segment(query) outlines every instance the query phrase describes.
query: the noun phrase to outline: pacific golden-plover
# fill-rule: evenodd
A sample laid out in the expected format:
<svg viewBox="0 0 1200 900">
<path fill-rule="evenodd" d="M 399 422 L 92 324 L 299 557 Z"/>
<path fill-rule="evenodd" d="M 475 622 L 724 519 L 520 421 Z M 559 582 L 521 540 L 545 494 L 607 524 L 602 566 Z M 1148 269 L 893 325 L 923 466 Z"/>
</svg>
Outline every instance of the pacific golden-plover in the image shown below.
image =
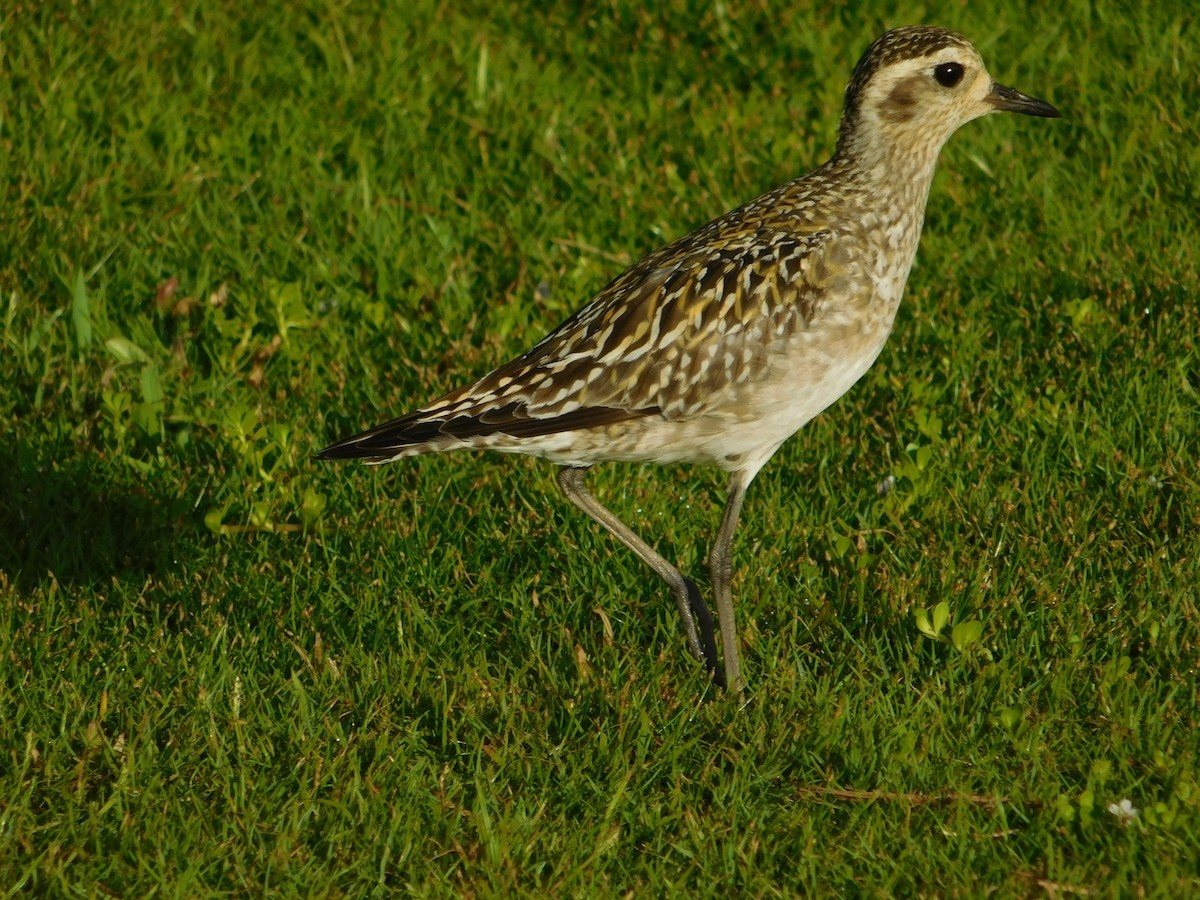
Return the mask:
<svg viewBox="0 0 1200 900">
<path fill-rule="evenodd" d="M 527 352 L 478 380 L 400 418 L 332 444 L 318 454 L 322 459 L 361 458 L 380 463 L 429 452 L 477 448 L 539 456 L 563 466 L 557 480 L 569 500 L 619 539 L 667 583 L 679 610 L 691 653 L 705 664 L 715 681 L 740 695 L 743 686 L 731 588 L 731 546 L 747 486 L 784 441 L 845 393 L 873 364 L 889 335 L 918 244 L 928 194 L 941 146 L 960 125 L 997 110 L 1057 118 L 1052 105 L 992 81 L 978 52 L 962 36 L 938 26 L 893 29 L 876 40 L 860 60 L 847 87 L 835 155 L 827 163 L 649 254 L 612 281 L 590 302 Z M 605 461 L 705 464 L 731 473 L 726 508 L 709 559 L 725 667 L 718 661 L 711 615 L 696 586 L 587 491 L 583 477 L 590 466 Z"/>
</svg>

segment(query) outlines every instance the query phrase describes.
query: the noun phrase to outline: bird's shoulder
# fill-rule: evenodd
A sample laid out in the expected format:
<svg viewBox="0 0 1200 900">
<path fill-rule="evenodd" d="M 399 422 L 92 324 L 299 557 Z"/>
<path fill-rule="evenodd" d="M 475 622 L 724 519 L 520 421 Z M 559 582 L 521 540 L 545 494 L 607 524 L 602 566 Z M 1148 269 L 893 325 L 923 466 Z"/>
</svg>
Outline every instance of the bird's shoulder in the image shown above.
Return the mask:
<svg viewBox="0 0 1200 900">
<path fill-rule="evenodd" d="M 840 223 L 793 185 L 785 185 L 648 254 L 605 286 L 592 301 L 552 332 L 532 353 L 548 363 L 553 357 L 588 352 L 599 362 L 706 340 L 716 328 L 725 333 L 753 327 L 760 317 L 778 315 L 786 308 L 796 307 L 798 325 L 812 320 L 827 276 L 827 262 L 839 241 Z"/>
</svg>

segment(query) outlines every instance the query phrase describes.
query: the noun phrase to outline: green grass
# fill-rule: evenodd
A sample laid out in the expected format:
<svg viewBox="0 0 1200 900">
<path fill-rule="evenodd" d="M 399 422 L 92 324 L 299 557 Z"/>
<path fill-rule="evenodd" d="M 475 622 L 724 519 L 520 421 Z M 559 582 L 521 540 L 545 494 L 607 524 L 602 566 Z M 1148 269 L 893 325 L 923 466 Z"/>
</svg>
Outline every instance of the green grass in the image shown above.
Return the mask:
<svg viewBox="0 0 1200 900">
<path fill-rule="evenodd" d="M 1186 5 L 1062 4 L 1031 17 L 1021 4 L 888 4 L 868 14 L 803 3 L 538 4 L 459 2 L 249 4 L 14 2 L 0 14 L 0 881 L 14 893 L 139 896 L 439 894 L 443 895 L 1184 895 L 1200 892 L 1200 609 L 1200 308 L 1200 23 Z M 916 269 L 892 341 L 863 383 L 783 449 L 752 486 L 735 558 L 751 703 L 743 710 L 713 692 L 688 656 L 668 593 L 639 563 L 558 496 L 551 466 L 519 458 L 454 455 L 375 469 L 318 464 L 311 454 L 328 441 L 412 407 L 525 349 L 641 253 L 823 160 L 831 152 L 841 90 L 858 55 L 883 28 L 924 20 L 954 26 L 976 41 L 996 78 L 1059 105 L 1062 121 L 997 116 L 966 127 L 944 151 Z M 697 576 L 719 514 L 723 479 L 711 471 L 613 466 L 591 476 L 598 495 Z M 981 638 L 962 648 L 924 635 L 913 613 L 947 603 L 953 627 L 977 621 Z M 1126 828 L 1106 808 L 1127 797 L 1141 812 Z"/>
</svg>

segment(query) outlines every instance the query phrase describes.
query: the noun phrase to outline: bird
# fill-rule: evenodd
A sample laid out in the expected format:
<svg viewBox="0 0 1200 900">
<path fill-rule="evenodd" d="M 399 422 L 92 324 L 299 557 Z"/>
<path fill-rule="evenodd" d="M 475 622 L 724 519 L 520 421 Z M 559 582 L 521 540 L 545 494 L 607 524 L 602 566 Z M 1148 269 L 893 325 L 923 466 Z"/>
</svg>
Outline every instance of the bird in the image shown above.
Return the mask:
<svg viewBox="0 0 1200 900">
<path fill-rule="evenodd" d="M 571 503 L 618 539 L 666 583 L 680 614 L 688 648 L 718 687 L 741 698 L 745 691 L 732 596 L 732 546 L 746 492 L 756 475 L 785 441 L 849 390 L 876 361 L 892 328 L 919 241 L 935 166 L 944 143 L 963 124 L 998 110 L 1057 119 L 1055 106 L 992 80 L 978 51 L 963 36 L 944 27 L 921 25 L 892 29 L 876 39 L 859 59 L 846 88 L 834 155 L 819 168 L 763 194 L 641 258 L 528 351 L 480 378 L 398 418 L 340 440 L 316 454 L 323 460 L 355 458 L 378 464 L 431 452 L 478 449 L 537 456 L 559 465 L 558 485 Z M 591 466 L 613 461 L 710 466 L 729 474 L 727 499 L 708 560 L 722 648 L 718 659 L 712 615 L 698 587 L 589 491 L 584 478 Z"/>
</svg>

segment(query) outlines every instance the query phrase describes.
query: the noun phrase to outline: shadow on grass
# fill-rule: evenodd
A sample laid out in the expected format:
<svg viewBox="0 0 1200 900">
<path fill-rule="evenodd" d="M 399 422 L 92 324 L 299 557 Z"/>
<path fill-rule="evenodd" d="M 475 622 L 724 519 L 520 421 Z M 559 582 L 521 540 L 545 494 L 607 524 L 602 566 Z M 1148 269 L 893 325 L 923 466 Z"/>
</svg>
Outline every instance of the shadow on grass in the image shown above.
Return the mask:
<svg viewBox="0 0 1200 900">
<path fill-rule="evenodd" d="M 52 575 L 60 584 L 85 586 L 108 581 L 112 576 L 144 576 L 155 572 L 173 533 L 171 512 L 130 472 L 114 482 L 112 469 L 104 467 L 99 460 L 85 458 L 39 459 L 26 447 L 0 442 L 0 571 L 4 571 L 18 590 L 29 591 Z"/>
</svg>

